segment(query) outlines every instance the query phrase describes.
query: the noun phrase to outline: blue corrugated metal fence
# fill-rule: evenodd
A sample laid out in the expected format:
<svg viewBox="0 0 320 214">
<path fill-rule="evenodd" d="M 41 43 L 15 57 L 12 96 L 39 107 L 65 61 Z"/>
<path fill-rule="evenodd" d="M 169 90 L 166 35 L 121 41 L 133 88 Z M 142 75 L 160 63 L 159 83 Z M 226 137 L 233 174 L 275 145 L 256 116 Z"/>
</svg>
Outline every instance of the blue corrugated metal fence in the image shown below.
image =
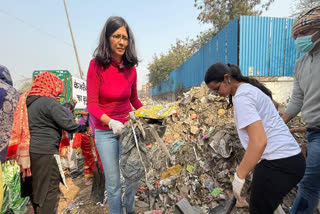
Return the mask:
<svg viewBox="0 0 320 214">
<path fill-rule="evenodd" d="M 291 35 L 291 30 L 294 20 L 286 18 L 262 17 L 244 16 L 240 16 L 240 37 L 239 41 L 240 45 L 239 52 L 239 67 L 244 75 L 253 76 L 292 76 L 293 72 L 294 63 L 300 54 L 296 51 L 294 44 L 294 40 Z"/>
<path fill-rule="evenodd" d="M 239 21 L 235 19 L 202 47 L 182 65 L 170 73 L 168 80 L 160 83 L 151 90 L 150 95 L 156 95 L 168 92 L 172 92 L 181 87 L 186 88 L 198 85 L 203 81 L 206 70 L 212 64 L 218 62 L 224 62 L 238 65 L 244 75 L 253 76 L 292 76 L 294 64 L 299 55 L 294 46 L 294 41 L 291 35 L 291 30 L 294 20 L 286 18 L 256 17 L 248 16 L 241 16 Z M 237 29 L 240 25 L 240 30 Z"/>
</svg>

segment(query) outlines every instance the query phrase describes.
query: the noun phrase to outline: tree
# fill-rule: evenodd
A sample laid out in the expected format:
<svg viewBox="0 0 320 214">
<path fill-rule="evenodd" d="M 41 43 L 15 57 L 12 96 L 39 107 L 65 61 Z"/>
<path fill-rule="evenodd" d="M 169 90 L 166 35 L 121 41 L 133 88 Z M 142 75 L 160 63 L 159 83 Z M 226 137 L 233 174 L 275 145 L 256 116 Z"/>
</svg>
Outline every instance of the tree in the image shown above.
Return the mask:
<svg viewBox="0 0 320 214">
<path fill-rule="evenodd" d="M 222 30 L 225 26 L 235 18 L 244 15 L 257 16 L 262 14 L 263 10 L 268 10 L 270 4 L 275 0 L 267 0 L 263 4 L 261 0 L 195 0 L 194 6 L 201 11 L 197 18 L 203 23 L 211 23 L 214 30 L 218 31 Z"/>
<path fill-rule="evenodd" d="M 190 39 L 188 38 L 184 41 L 177 39 L 175 45 L 172 45 L 167 54 L 162 54 L 158 57 L 156 54 L 153 58 L 153 60 L 148 66 L 149 73 L 148 75 L 149 81 L 152 85 L 152 88 L 160 82 L 169 78 L 169 73 L 180 66 L 197 51 L 209 40 L 215 35 L 216 35 L 216 31 L 212 30 L 208 30 L 207 32 L 202 32 L 194 39 Z"/>
<path fill-rule="evenodd" d="M 169 73 L 180 66 L 181 65 L 194 53 L 191 49 L 189 43 L 189 39 L 185 40 L 187 41 L 177 40 L 175 45 L 171 45 L 171 47 L 167 54 L 160 54 L 160 56 L 154 55 L 153 60 L 148 66 L 149 74 L 148 72 L 149 83 L 151 83 L 153 87 L 163 80 L 167 80 L 169 77 Z"/>
<path fill-rule="evenodd" d="M 20 85 L 17 91 L 21 93 L 23 93 L 30 89 L 31 89 L 32 82 L 32 78 L 24 78 L 24 79 L 19 81 Z"/>
<path fill-rule="evenodd" d="M 295 3 L 294 9 L 292 11 L 292 17 L 296 17 L 300 14 L 305 10 L 311 8 L 320 4 L 319 1 L 320 0 L 296 0 Z"/>
<path fill-rule="evenodd" d="M 205 32 L 200 32 L 200 34 L 196 36 L 196 39 L 192 39 L 189 45 L 189 47 L 191 50 L 192 54 L 193 54 L 197 51 L 205 44 L 217 34 L 217 31 L 213 30 L 214 29 L 210 29 Z"/>
</svg>

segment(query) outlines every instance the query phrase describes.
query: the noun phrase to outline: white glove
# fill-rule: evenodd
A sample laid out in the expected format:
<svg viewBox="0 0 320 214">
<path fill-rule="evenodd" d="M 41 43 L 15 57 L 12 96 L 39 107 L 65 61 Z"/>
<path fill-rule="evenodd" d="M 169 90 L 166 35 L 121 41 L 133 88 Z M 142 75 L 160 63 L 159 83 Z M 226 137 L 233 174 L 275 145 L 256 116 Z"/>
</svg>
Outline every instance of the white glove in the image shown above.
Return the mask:
<svg viewBox="0 0 320 214">
<path fill-rule="evenodd" d="M 237 172 L 235 172 L 234 177 L 234 179 L 232 183 L 233 191 L 234 195 L 238 201 L 239 199 L 240 201 L 241 196 L 241 192 L 245 182 L 245 179 L 241 179 L 237 176 Z"/>
<path fill-rule="evenodd" d="M 120 135 L 122 130 L 124 127 L 124 125 L 119 121 L 111 119 L 108 124 L 109 127 L 113 130 L 113 134 L 118 135 Z"/>
</svg>

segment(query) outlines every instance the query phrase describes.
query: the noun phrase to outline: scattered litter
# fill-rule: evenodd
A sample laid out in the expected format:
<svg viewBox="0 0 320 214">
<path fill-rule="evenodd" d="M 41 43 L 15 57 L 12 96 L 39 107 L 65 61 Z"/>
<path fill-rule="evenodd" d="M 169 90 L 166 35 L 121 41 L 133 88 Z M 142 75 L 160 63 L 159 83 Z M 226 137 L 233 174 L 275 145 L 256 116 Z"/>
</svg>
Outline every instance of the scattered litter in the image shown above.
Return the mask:
<svg viewBox="0 0 320 214">
<path fill-rule="evenodd" d="M 211 195 L 215 197 L 219 196 L 219 195 L 223 190 L 222 189 L 217 187 L 217 188 L 214 189 L 211 193 Z"/>
</svg>

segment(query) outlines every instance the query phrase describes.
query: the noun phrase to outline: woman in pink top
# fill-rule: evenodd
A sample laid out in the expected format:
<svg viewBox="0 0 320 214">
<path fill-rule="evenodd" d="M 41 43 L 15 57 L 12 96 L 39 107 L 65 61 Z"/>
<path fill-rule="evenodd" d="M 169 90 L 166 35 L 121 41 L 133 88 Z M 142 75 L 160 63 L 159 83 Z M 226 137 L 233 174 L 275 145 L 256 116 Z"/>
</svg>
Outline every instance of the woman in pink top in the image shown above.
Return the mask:
<svg viewBox="0 0 320 214">
<path fill-rule="evenodd" d="M 94 58 L 90 63 L 87 76 L 87 100 L 89 113 L 95 118 L 95 132 L 96 146 L 102 162 L 106 179 L 106 188 L 108 196 L 108 205 L 110 214 L 123 214 L 121 198 L 121 185 L 120 178 L 119 157 L 121 150 L 119 139 L 119 135 L 124 127 L 123 123 L 127 121 L 129 112 L 132 111 L 131 105 L 136 109 L 140 108 L 142 104 L 138 98 L 137 91 L 137 77 L 135 65 L 139 64 L 136 54 L 134 38 L 132 32 L 124 19 L 120 17 L 110 17 L 105 24 L 100 36 L 99 44 L 94 53 Z M 134 213 L 134 196 L 139 186 L 139 182 L 130 183 L 126 180 L 125 194 L 123 198 L 126 213 Z"/>
</svg>

